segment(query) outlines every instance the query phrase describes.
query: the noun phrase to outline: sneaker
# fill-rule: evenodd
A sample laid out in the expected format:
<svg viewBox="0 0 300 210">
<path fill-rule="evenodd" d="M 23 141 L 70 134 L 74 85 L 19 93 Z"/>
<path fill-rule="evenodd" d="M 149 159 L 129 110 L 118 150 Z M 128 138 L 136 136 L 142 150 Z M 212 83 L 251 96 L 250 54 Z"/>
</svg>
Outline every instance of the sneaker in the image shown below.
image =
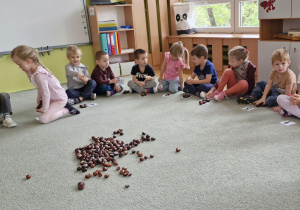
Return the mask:
<svg viewBox="0 0 300 210">
<path fill-rule="evenodd" d="M 129 93 L 137 93 L 134 89 L 130 88 L 129 89 Z"/>
<path fill-rule="evenodd" d="M 146 92 L 149 93 L 156 93 L 157 92 L 155 87 L 147 89 L 146 88 Z"/>
<path fill-rule="evenodd" d="M 68 103 L 71 105 L 74 105 L 75 104 L 75 100 L 73 98 L 69 98 L 67 102 Z"/>
<path fill-rule="evenodd" d="M 162 91 L 163 87 L 162 83 L 161 85 L 160 83 L 157 88 L 157 91 L 160 92 Z"/>
<path fill-rule="evenodd" d="M 178 86 L 178 91 L 182 91 L 182 87 L 180 86 Z"/>
<path fill-rule="evenodd" d="M 227 96 L 225 92 L 226 91 L 221 91 L 223 92 L 219 93 L 213 97 L 214 99 L 218 101 L 222 101 L 222 100 L 227 98 Z"/>
<path fill-rule="evenodd" d="M 107 91 L 106 94 L 107 97 L 109 97 L 113 95 L 114 95 L 114 91 Z"/>
<path fill-rule="evenodd" d="M 207 93 L 203 91 L 200 93 L 200 97 L 206 99 L 206 98 L 210 99 L 214 98 L 214 96 L 220 93 L 217 88 L 210 96 L 206 97 L 205 96 Z"/>
<path fill-rule="evenodd" d="M 289 117 L 293 115 L 289 113 L 289 112 L 282 108 L 279 112 L 279 114 L 285 117 Z"/>
<path fill-rule="evenodd" d="M 257 100 L 252 96 L 248 96 L 244 97 L 240 97 L 237 99 L 237 103 L 242 104 L 252 104 Z"/>
<path fill-rule="evenodd" d="M 17 125 L 12 119 L 10 115 L 5 115 L 3 119 L 3 124 L 2 125 L 9 128 L 17 126 Z"/>
<path fill-rule="evenodd" d="M 92 93 L 90 97 L 92 99 L 90 100 L 95 100 L 96 98 L 96 93 Z"/>
<path fill-rule="evenodd" d="M 65 109 L 66 107 L 69 111 L 69 114 L 75 115 L 80 114 L 80 111 L 73 107 L 71 104 L 67 103 L 65 106 Z"/>
</svg>

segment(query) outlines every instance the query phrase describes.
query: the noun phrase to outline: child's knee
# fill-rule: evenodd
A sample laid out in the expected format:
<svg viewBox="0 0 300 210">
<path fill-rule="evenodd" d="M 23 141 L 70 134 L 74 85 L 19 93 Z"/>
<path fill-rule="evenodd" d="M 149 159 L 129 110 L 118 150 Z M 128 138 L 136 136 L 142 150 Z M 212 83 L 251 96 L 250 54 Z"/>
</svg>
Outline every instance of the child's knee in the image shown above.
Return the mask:
<svg viewBox="0 0 300 210">
<path fill-rule="evenodd" d="M 177 93 L 178 91 L 178 87 L 169 87 L 169 92 L 172 93 Z"/>
</svg>

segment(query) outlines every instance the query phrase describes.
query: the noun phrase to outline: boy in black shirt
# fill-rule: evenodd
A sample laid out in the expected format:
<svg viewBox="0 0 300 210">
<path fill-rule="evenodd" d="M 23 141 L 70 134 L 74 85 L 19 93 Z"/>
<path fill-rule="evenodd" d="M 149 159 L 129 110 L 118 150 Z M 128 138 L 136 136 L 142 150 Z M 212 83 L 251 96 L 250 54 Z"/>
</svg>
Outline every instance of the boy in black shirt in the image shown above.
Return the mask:
<svg viewBox="0 0 300 210">
<path fill-rule="evenodd" d="M 132 79 L 133 80 L 128 81 L 128 87 L 130 88 L 130 92 L 132 93 L 136 92 L 141 93 L 156 93 L 156 89 L 155 74 L 153 68 L 149 65 L 147 63 L 148 60 L 146 51 L 142 49 L 138 49 L 134 51 L 134 54 L 135 60 L 137 64 L 133 66 L 131 71 Z"/>
</svg>

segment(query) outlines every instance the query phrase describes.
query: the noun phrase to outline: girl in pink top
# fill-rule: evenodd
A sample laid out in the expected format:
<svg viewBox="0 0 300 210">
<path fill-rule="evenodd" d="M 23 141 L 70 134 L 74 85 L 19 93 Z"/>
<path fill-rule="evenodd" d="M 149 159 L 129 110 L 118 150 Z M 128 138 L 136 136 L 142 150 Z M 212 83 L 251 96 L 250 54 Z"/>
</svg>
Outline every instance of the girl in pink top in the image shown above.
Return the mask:
<svg viewBox="0 0 300 210">
<path fill-rule="evenodd" d="M 37 51 L 30 47 L 21 45 L 13 49 L 11 53 L 11 57 L 14 62 L 25 72 L 32 83 L 38 90 L 37 101 L 38 107 L 37 105 L 36 111 L 43 114 L 37 119 L 41 123 L 48 123 L 55 120 L 64 115 L 68 113 L 73 114 L 79 114 L 80 112 L 69 104 L 66 103 L 68 98 L 64 90 L 55 76 L 47 69 L 40 63 Z"/>
<path fill-rule="evenodd" d="M 182 90 L 183 88 L 183 69 L 186 67 L 189 69 L 189 64 L 185 65 L 185 64 L 183 60 L 187 61 L 188 64 L 188 56 L 189 54 L 187 49 L 186 49 L 181 41 L 175 43 L 171 46 L 170 51 L 165 53 L 165 57 L 162 65 L 161 68 L 160 76 L 158 80 L 159 82 L 158 89 L 157 87 L 158 92 L 163 92 L 168 91 L 171 93 L 176 93 L 180 86 Z"/>
</svg>

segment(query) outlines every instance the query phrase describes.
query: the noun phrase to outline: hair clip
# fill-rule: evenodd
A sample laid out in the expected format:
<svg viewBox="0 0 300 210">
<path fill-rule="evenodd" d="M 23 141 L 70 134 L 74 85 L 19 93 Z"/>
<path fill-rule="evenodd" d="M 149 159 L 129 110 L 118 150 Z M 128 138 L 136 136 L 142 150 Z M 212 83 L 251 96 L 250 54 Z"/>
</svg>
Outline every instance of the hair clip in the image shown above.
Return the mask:
<svg viewBox="0 0 300 210">
<path fill-rule="evenodd" d="M 245 52 L 248 53 L 247 47 L 246 49 L 245 47 Z"/>
</svg>

